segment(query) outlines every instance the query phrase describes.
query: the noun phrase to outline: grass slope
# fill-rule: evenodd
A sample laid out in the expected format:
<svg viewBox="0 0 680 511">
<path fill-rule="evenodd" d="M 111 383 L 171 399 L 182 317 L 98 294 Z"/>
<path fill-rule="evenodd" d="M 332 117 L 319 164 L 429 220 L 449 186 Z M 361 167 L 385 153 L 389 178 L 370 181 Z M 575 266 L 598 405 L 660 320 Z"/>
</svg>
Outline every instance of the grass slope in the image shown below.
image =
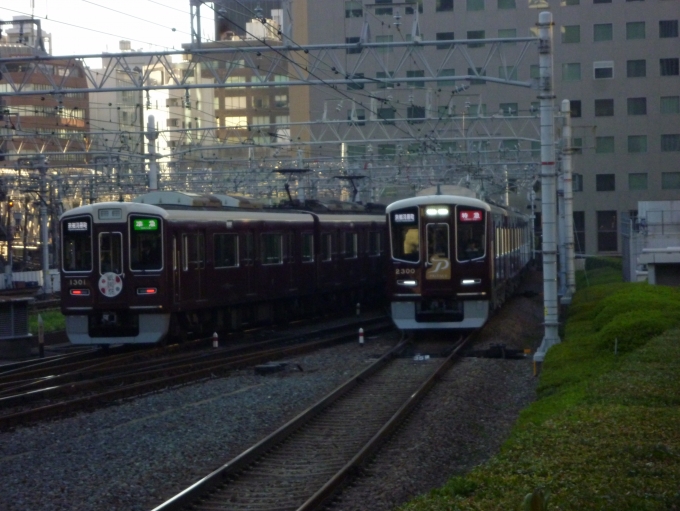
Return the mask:
<svg viewBox="0 0 680 511">
<path fill-rule="evenodd" d="M 641 283 L 622 283 L 620 267 L 609 260 L 587 268 L 587 276 L 581 271 L 577 281 L 578 290 L 570 307 L 562 342 L 549 350 L 541 372 L 537 400 L 523 412 L 511 435 L 498 456 L 463 477 L 454 477 L 446 485 L 403 506 L 401 511 L 480 510 L 597 510 L 642 511 L 680 509 L 680 325 L 680 289 Z M 531 491 L 535 495 L 533 507 L 522 502 Z M 548 496 L 547 503 L 540 504 L 540 492 Z"/>
</svg>

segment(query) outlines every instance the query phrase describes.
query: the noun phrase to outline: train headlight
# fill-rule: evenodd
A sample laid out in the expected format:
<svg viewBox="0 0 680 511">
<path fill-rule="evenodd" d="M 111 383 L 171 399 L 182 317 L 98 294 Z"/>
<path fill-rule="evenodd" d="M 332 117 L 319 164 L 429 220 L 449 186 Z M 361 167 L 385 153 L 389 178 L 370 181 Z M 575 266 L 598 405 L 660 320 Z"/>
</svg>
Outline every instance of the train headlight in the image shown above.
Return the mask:
<svg viewBox="0 0 680 511">
<path fill-rule="evenodd" d="M 431 217 L 439 216 L 440 217 L 448 216 L 449 214 L 449 209 L 446 207 L 430 207 L 426 209 L 426 216 Z"/>
<path fill-rule="evenodd" d="M 417 285 L 417 281 L 415 280 L 399 280 L 398 279 L 397 284 L 405 286 L 413 287 Z"/>
<path fill-rule="evenodd" d="M 472 285 L 476 285 L 481 283 L 481 279 L 463 279 L 461 282 L 462 285 L 467 286 Z"/>
</svg>

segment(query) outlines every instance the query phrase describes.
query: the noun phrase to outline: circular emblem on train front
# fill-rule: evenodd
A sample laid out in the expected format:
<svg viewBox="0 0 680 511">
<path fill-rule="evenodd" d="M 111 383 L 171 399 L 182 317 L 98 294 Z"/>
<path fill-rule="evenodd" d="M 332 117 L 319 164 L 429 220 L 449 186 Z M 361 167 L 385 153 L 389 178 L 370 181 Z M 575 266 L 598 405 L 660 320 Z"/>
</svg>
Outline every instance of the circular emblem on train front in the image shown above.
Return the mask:
<svg viewBox="0 0 680 511">
<path fill-rule="evenodd" d="M 110 297 L 114 297 L 118 295 L 122 291 L 123 282 L 120 276 L 112 272 L 108 272 L 103 274 L 99 281 L 99 289 L 101 293 L 105 296 Z"/>
</svg>

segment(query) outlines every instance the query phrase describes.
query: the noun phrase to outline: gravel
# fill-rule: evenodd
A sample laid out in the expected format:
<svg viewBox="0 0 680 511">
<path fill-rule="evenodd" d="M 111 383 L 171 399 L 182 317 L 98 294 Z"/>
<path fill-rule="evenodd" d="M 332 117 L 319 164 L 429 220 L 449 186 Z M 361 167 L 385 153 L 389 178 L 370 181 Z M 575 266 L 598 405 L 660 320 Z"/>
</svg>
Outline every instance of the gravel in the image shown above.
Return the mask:
<svg viewBox="0 0 680 511">
<path fill-rule="evenodd" d="M 0 433 L 0 509 L 8 511 L 99 510 L 143 511 L 152 509 L 258 441 L 364 367 L 399 340 L 397 333 L 366 339 L 365 347 L 349 344 L 290 360 L 289 370 L 271 375 L 256 375 L 253 370 L 235 372 L 228 378 L 213 379 L 132 400 L 90 413 Z M 443 484 L 450 475 L 461 474 L 495 454 L 521 411 L 534 397 L 535 380 L 530 359 L 506 360 L 464 358 L 434 390 L 398 434 L 367 467 L 366 477 L 344 492 L 336 510 L 390 510 L 418 494 Z M 513 298 L 490 322 L 477 344 L 504 342 L 510 347 L 536 347 L 541 338 L 542 303 L 540 294 Z M 540 274 L 532 274 L 523 289 L 540 293 Z"/>
</svg>

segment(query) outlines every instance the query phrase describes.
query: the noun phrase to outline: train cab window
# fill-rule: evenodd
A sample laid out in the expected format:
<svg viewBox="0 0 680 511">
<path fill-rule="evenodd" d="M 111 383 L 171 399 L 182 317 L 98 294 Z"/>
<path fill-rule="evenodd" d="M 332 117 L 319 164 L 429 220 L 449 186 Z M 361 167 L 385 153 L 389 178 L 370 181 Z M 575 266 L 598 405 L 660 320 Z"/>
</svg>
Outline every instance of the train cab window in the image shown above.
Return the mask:
<svg viewBox="0 0 680 511">
<path fill-rule="evenodd" d="M 314 262 L 314 241 L 312 233 L 302 233 L 302 262 Z"/>
<path fill-rule="evenodd" d="M 343 254 L 344 258 L 348 259 L 357 258 L 358 254 L 358 237 L 357 233 L 344 233 Z"/>
<path fill-rule="evenodd" d="M 419 215 L 417 206 L 394 211 L 390 215 L 390 222 L 392 246 L 392 259 L 412 262 L 418 262 L 420 258 L 420 237 L 418 223 Z"/>
<path fill-rule="evenodd" d="M 130 216 L 130 267 L 132 271 L 153 270 L 161 270 L 163 265 L 162 256 L 162 239 L 161 220 L 157 218 Z"/>
<path fill-rule="evenodd" d="M 102 274 L 110 272 L 121 275 L 123 266 L 122 257 L 122 233 L 110 233 L 100 233 L 99 238 L 99 251 L 100 261 L 99 272 Z"/>
<path fill-rule="evenodd" d="M 449 244 L 449 225 L 446 223 L 431 223 L 426 225 L 427 241 L 427 261 L 432 262 L 435 257 L 438 259 L 450 259 Z"/>
<path fill-rule="evenodd" d="M 90 217 L 74 217 L 66 219 L 62 222 L 63 258 L 62 257 L 64 272 L 87 272 L 92 271 L 92 227 Z"/>
<path fill-rule="evenodd" d="M 370 231 L 369 234 L 369 256 L 378 256 L 382 253 L 383 249 L 382 233 L 377 231 Z"/>
<path fill-rule="evenodd" d="M 235 267 L 239 265 L 238 250 L 238 236 L 235 234 L 214 234 L 214 254 L 215 268 Z"/>
<path fill-rule="evenodd" d="M 262 263 L 267 265 L 274 264 L 282 264 L 283 259 L 282 234 L 273 233 L 266 233 L 261 235 L 262 257 Z"/>
<path fill-rule="evenodd" d="M 332 243 L 333 239 L 332 237 L 332 233 L 321 233 L 321 261 L 330 261 L 332 258 Z"/>
<path fill-rule="evenodd" d="M 485 242 L 486 238 L 485 220 L 484 211 L 467 208 L 459 208 L 457 222 L 457 260 L 463 262 L 483 258 L 485 255 Z"/>
</svg>

